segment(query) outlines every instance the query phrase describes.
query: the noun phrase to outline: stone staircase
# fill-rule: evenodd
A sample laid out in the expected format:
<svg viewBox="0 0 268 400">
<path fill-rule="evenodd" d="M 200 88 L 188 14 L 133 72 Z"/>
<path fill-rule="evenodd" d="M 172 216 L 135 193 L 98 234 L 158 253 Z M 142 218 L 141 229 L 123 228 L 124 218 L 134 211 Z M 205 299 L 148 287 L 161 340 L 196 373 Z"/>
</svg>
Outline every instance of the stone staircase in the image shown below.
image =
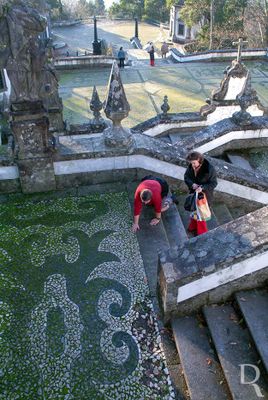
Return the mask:
<svg viewBox="0 0 268 400">
<path fill-rule="evenodd" d="M 268 399 L 268 381 L 267 377 L 268 347 L 268 320 L 267 316 L 268 298 L 268 289 L 246 291 L 238 292 L 235 296 L 234 304 L 214 305 L 202 307 L 202 314 L 176 318 L 172 320 L 172 327 L 175 340 L 191 400 L 226 399 L 245 400 L 254 400 L 259 398 Z M 252 382 L 257 385 L 248 384 Z"/>
<path fill-rule="evenodd" d="M 268 311 L 268 289 L 263 289 L 235 293 L 234 304 L 216 304 L 202 307 L 202 311 L 198 314 L 180 317 L 172 319 L 171 324 L 175 341 L 188 390 L 189 398 L 193 400 L 222 400 L 226 399 L 243 400 L 254 400 L 260 398 L 268 399 Z M 208 224 L 210 230 L 244 215 L 251 210 L 238 206 L 229 207 L 221 201 L 213 204 L 212 217 Z M 178 209 L 182 224 L 187 228 L 189 220 L 189 213 L 184 211 L 183 204 L 186 195 L 180 195 Z M 250 381 L 257 385 L 249 384 Z"/>
<path fill-rule="evenodd" d="M 166 354 L 167 362 L 174 385 L 177 391 L 177 399 L 206 400 L 253 400 L 261 398 L 268 399 L 268 288 L 245 291 L 239 291 L 231 297 L 230 302 L 205 305 L 195 313 L 190 312 L 187 316 L 172 317 L 170 324 L 178 355 L 176 356 L 175 348 L 166 332 L 163 324 L 162 344 Z M 183 206 L 185 194 L 178 196 L 179 206 L 172 205 L 168 211 L 164 213 L 160 224 L 155 227 L 150 227 L 149 222 L 154 215 L 153 210 L 149 207 L 143 212 L 141 220 L 141 231 L 137 234 L 146 270 L 153 303 L 158 313 L 159 311 L 157 296 L 157 268 L 159 252 L 176 253 L 178 246 L 182 246 L 190 241 L 186 231 L 189 220 L 189 213 L 184 210 Z M 255 210 L 256 206 L 243 207 L 239 202 L 229 207 L 221 201 L 215 201 L 212 212 L 213 217 L 208 224 L 210 231 Z M 131 200 L 133 195 L 133 190 L 129 192 Z"/>
<path fill-rule="evenodd" d="M 231 206 L 227 206 L 224 202 L 215 200 L 213 203 L 213 206 L 211 210 L 212 217 L 207 223 L 208 229 L 211 230 L 217 227 L 232 221 L 249 213 L 256 210 L 256 206 L 250 206 L 250 203 L 246 208 L 244 205 L 240 205 L 236 204 Z M 179 203 L 177 207 L 179 214 L 183 223 L 185 229 L 186 231 L 189 223 L 189 212 L 185 211 L 183 206 L 185 200 L 186 194 L 180 194 L 177 196 Z M 188 235 L 189 238 L 192 237 L 189 233 Z"/>
</svg>

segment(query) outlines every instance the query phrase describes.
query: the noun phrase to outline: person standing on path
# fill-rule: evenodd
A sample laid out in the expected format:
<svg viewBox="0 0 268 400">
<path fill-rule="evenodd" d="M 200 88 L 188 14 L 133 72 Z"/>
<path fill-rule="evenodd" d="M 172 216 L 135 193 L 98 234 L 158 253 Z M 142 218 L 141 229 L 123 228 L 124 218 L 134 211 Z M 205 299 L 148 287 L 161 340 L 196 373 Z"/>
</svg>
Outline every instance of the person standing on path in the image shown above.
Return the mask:
<svg viewBox="0 0 268 400">
<path fill-rule="evenodd" d="M 162 46 L 161 47 L 161 52 L 162 58 L 166 58 L 166 54 L 168 53 L 169 49 L 169 48 L 166 42 L 163 42 Z"/>
<path fill-rule="evenodd" d="M 153 45 L 151 45 L 151 47 L 148 52 L 149 52 L 150 58 L 150 65 L 153 66 L 155 65 L 155 60 L 154 56 L 155 50 Z"/>
<path fill-rule="evenodd" d="M 120 47 L 119 51 L 118 51 L 119 67 L 120 68 L 124 68 L 125 54 L 125 50 L 124 52 L 123 47 Z"/>
<path fill-rule="evenodd" d="M 212 165 L 208 160 L 206 160 L 202 154 L 194 151 L 189 154 L 186 159 L 189 163 L 189 164 L 184 175 L 184 180 L 188 188 L 190 193 L 198 192 L 196 193 L 204 192 L 207 198 L 209 206 L 211 206 L 213 198 L 213 192 L 217 184 L 217 180 L 215 168 Z M 198 235 L 204 233 L 208 231 L 206 221 L 198 221 L 194 218 L 190 218 L 190 222 L 188 227 L 188 231 L 195 233 Z"/>
</svg>

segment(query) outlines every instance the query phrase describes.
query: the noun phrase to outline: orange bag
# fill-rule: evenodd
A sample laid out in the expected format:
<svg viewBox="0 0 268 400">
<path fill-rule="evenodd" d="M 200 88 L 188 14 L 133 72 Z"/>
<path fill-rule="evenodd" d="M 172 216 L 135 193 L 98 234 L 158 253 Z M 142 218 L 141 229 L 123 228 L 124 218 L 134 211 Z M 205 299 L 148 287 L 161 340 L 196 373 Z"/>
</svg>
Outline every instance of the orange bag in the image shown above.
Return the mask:
<svg viewBox="0 0 268 400">
<path fill-rule="evenodd" d="M 196 193 L 196 208 L 197 220 L 202 221 L 206 221 L 211 219 L 211 213 L 207 200 L 205 193 L 201 192 L 200 193 Z"/>
</svg>

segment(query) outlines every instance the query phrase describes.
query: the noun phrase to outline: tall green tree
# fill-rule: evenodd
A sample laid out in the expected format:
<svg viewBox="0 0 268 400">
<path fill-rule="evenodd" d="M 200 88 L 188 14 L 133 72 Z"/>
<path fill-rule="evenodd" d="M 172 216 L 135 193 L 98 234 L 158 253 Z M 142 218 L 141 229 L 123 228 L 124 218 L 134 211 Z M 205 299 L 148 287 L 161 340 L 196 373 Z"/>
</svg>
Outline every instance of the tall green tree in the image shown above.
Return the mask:
<svg viewBox="0 0 268 400">
<path fill-rule="evenodd" d="M 248 5 L 245 14 L 245 29 L 248 37 L 249 45 L 253 46 L 262 47 L 268 47 L 268 0 L 248 0 Z"/>
<path fill-rule="evenodd" d="M 113 3 L 109 10 L 109 15 L 112 17 L 121 17 L 128 16 L 132 18 L 137 17 L 141 19 L 144 13 L 144 0 L 120 0 L 119 3 Z"/>
<path fill-rule="evenodd" d="M 204 48 L 209 47 L 212 43 L 212 48 L 232 47 L 232 41 L 243 35 L 244 37 L 245 13 L 248 0 L 185 0 L 185 3 L 180 13 L 181 18 L 187 25 L 191 27 L 198 24 L 201 28 L 197 40 Z"/>
<path fill-rule="evenodd" d="M 181 10 L 180 13 L 180 17 L 190 28 L 194 25 L 200 24 L 203 25 L 209 22 L 210 20 L 210 4 L 211 0 L 198 0 L 200 1 L 192 0 L 185 0 L 184 5 Z"/>
<path fill-rule="evenodd" d="M 104 0 L 95 0 L 95 11 L 97 15 L 104 15 L 105 11 L 105 5 Z"/>
<path fill-rule="evenodd" d="M 93 16 L 95 13 L 95 6 L 92 1 L 84 0 L 77 0 L 79 1 L 75 4 L 72 12 L 75 18 L 81 18 L 81 19 Z"/>
<path fill-rule="evenodd" d="M 165 0 L 145 0 L 144 3 L 144 7 L 145 17 L 162 22 L 164 22 L 167 20 L 169 12 L 168 11 Z"/>
</svg>

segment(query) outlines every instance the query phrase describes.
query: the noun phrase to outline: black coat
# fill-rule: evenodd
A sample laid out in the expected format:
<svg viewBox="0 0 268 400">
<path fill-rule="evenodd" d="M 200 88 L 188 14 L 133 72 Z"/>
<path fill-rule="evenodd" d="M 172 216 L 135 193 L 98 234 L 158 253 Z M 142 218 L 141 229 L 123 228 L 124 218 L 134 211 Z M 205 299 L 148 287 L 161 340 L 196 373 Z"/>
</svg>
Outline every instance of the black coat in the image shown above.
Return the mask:
<svg viewBox="0 0 268 400">
<path fill-rule="evenodd" d="M 184 175 L 184 180 L 190 191 L 190 193 L 193 193 L 192 185 L 194 184 L 201 185 L 207 197 L 208 203 L 211 204 L 213 199 L 213 191 L 217 185 L 217 178 L 215 169 L 205 158 L 196 176 L 193 169 L 191 164 L 188 166 Z"/>
<path fill-rule="evenodd" d="M 150 51 L 149 49 L 150 60 L 154 60 L 154 55 L 155 51 L 153 47 L 152 47 Z"/>
</svg>

